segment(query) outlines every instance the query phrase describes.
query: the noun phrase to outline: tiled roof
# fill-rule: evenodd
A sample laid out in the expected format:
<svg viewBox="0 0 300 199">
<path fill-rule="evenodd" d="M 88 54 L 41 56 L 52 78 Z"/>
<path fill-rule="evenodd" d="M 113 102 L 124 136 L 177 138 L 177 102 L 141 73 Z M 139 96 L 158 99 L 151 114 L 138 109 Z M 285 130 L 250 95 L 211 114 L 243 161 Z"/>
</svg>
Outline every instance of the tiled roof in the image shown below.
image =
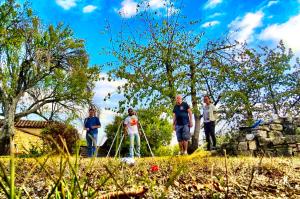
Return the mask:
<svg viewBox="0 0 300 199">
<path fill-rule="evenodd" d="M 50 123 L 51 122 L 44 121 L 40 121 L 24 120 L 20 120 L 15 123 L 15 127 L 20 128 L 43 128 L 47 127 Z M 1 118 L 0 120 L 0 126 L 4 125 L 3 124 L 3 120 Z"/>
</svg>

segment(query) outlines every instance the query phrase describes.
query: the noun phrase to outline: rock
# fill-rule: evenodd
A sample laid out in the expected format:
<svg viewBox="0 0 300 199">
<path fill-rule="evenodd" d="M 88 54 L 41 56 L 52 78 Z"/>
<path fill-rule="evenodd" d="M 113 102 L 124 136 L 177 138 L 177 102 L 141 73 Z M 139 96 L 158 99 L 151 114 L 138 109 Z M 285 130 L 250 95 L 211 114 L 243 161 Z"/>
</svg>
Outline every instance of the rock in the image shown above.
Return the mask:
<svg viewBox="0 0 300 199">
<path fill-rule="evenodd" d="M 273 145 L 278 145 L 285 144 L 285 140 L 283 138 L 279 137 L 276 137 L 273 139 L 272 140 Z"/>
<path fill-rule="evenodd" d="M 300 117 L 296 117 L 294 118 L 293 119 L 293 124 L 298 125 L 296 126 L 300 126 Z"/>
<path fill-rule="evenodd" d="M 259 137 L 267 138 L 268 136 L 267 131 L 260 130 L 256 130 L 258 131 L 256 132 Z"/>
<path fill-rule="evenodd" d="M 251 134 L 253 133 L 249 134 L 245 134 L 247 135 L 245 136 L 247 141 L 251 141 L 255 138 L 255 134 Z"/>
<path fill-rule="evenodd" d="M 270 124 L 270 128 L 271 130 L 282 131 L 283 130 L 283 126 L 280 124 Z"/>
<path fill-rule="evenodd" d="M 256 141 L 249 141 L 248 143 L 250 151 L 251 150 L 256 150 L 257 148 L 257 146 Z"/>
<path fill-rule="evenodd" d="M 269 126 L 265 125 L 261 126 L 260 126 L 256 129 L 260 130 L 265 131 L 270 131 L 270 130 Z"/>
<path fill-rule="evenodd" d="M 258 140 L 259 146 L 270 147 L 272 147 L 273 143 L 272 144 L 272 139 L 268 138 L 260 137 L 258 137 Z"/>
<path fill-rule="evenodd" d="M 238 150 L 240 151 L 244 151 L 248 150 L 248 146 L 247 142 L 240 142 L 238 145 Z"/>
<path fill-rule="evenodd" d="M 282 124 L 283 123 L 283 119 L 281 118 L 276 119 L 272 120 L 272 123 L 277 124 Z"/>
<path fill-rule="evenodd" d="M 237 141 L 240 142 L 245 142 L 246 140 L 246 136 L 244 135 L 242 136 L 237 137 Z"/>
<path fill-rule="evenodd" d="M 269 132 L 268 133 L 268 137 L 272 139 L 279 137 L 283 137 L 283 136 L 282 132 L 278 131 L 271 131 Z"/>
<path fill-rule="evenodd" d="M 285 139 L 286 143 L 290 144 L 295 143 L 300 143 L 300 135 L 286 135 L 284 139 Z"/>
</svg>

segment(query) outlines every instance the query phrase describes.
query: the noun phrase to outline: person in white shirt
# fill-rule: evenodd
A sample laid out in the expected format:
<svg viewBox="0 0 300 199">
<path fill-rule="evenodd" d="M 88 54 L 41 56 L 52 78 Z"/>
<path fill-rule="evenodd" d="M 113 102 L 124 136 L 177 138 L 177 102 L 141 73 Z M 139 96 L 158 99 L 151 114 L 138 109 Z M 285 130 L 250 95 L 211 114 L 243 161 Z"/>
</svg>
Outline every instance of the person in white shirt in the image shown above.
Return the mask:
<svg viewBox="0 0 300 199">
<path fill-rule="evenodd" d="M 128 134 L 129 136 L 130 142 L 129 155 L 132 159 L 134 156 L 134 150 L 135 152 L 137 157 L 140 157 L 140 139 L 138 127 L 138 119 L 134 112 L 132 108 L 129 108 L 128 111 L 128 115 L 124 121 L 125 135 Z M 135 141 L 136 143 L 136 147 L 134 147 L 135 145 Z"/>
<path fill-rule="evenodd" d="M 207 145 L 207 150 L 214 150 L 216 147 L 216 143 L 215 128 L 216 114 L 216 110 L 215 106 L 211 103 L 210 97 L 207 95 L 205 96 L 204 97 L 204 101 L 205 105 L 203 107 L 203 113 L 204 129 Z M 211 146 L 211 139 L 212 141 L 212 149 Z"/>
</svg>

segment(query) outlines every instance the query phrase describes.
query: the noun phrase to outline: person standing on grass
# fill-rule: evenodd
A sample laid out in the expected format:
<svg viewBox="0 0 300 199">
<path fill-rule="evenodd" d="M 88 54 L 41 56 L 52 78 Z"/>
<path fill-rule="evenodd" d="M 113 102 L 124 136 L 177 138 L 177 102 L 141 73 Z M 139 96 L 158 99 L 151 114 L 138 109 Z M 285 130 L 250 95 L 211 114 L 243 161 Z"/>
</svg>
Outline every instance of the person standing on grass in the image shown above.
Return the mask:
<svg viewBox="0 0 300 199">
<path fill-rule="evenodd" d="M 212 149 L 212 150 L 216 149 L 216 143 L 215 128 L 216 114 L 216 110 L 215 106 L 211 103 L 210 97 L 207 95 L 204 96 L 204 101 L 205 105 L 203 107 L 203 113 L 204 129 L 207 145 L 207 149 L 208 151 Z M 212 141 L 212 145 L 213 145 L 211 149 L 211 139 Z"/>
<path fill-rule="evenodd" d="M 191 136 L 190 132 L 190 128 L 193 126 L 192 117 L 192 112 L 188 104 L 187 103 L 182 101 L 182 96 L 177 94 L 176 99 L 176 105 L 174 106 L 173 113 L 173 127 L 176 132 L 177 139 L 179 144 L 180 151 L 180 155 L 185 155 L 187 154 L 188 142 Z"/>
<path fill-rule="evenodd" d="M 84 121 L 84 128 L 86 131 L 86 138 L 88 150 L 88 157 L 91 157 L 96 155 L 97 138 L 98 134 L 98 128 L 102 127 L 99 119 L 95 114 L 95 109 L 91 108 L 89 110 L 89 115 Z"/>
<path fill-rule="evenodd" d="M 138 119 L 134 112 L 132 108 L 129 108 L 128 111 L 128 116 L 125 118 L 124 123 L 125 135 L 129 135 L 130 142 L 129 155 L 132 159 L 134 156 L 134 150 L 138 158 L 139 156 L 140 158 L 140 139 L 138 127 Z M 134 147 L 135 145 L 135 141 L 136 143 L 136 147 Z"/>
</svg>

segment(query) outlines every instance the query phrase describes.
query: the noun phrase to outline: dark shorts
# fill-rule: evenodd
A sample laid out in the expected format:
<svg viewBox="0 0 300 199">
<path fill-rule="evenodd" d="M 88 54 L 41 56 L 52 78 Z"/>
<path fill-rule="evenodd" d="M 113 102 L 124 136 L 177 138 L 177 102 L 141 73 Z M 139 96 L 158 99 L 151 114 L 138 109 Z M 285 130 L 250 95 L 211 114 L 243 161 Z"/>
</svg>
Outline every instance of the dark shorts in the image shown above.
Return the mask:
<svg viewBox="0 0 300 199">
<path fill-rule="evenodd" d="M 176 125 L 175 128 L 177 138 L 178 142 L 182 141 L 186 141 L 190 140 L 191 136 L 190 132 L 190 128 L 189 128 L 188 124 L 186 125 Z"/>
</svg>

